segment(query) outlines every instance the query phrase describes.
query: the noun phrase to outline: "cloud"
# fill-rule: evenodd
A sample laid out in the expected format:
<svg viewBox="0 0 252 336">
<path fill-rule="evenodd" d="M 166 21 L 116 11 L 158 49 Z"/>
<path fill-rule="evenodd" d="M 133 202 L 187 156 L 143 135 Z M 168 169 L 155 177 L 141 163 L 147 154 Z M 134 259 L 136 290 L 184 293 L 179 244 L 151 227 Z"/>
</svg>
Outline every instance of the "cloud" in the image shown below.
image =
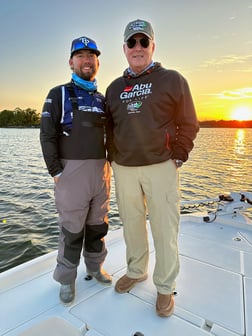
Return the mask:
<svg viewBox="0 0 252 336">
<path fill-rule="evenodd" d="M 243 64 L 247 62 L 252 61 L 252 54 L 248 54 L 250 55 L 229 55 L 217 58 L 209 59 L 211 60 L 207 60 L 199 67 L 203 68 L 207 68 L 213 66 L 220 66 L 234 64 Z"/>
<path fill-rule="evenodd" d="M 245 88 L 241 88 L 234 90 L 226 90 L 219 93 L 206 94 L 206 96 L 212 96 L 221 99 L 237 100 L 240 99 L 251 99 L 252 97 L 252 87 L 249 87 Z"/>
<path fill-rule="evenodd" d="M 249 88 L 241 88 L 236 90 L 230 91 L 223 91 L 215 95 L 219 98 L 222 99 L 230 99 L 234 100 L 241 99 L 245 99 L 252 98 L 252 87 L 247 87 Z"/>
</svg>

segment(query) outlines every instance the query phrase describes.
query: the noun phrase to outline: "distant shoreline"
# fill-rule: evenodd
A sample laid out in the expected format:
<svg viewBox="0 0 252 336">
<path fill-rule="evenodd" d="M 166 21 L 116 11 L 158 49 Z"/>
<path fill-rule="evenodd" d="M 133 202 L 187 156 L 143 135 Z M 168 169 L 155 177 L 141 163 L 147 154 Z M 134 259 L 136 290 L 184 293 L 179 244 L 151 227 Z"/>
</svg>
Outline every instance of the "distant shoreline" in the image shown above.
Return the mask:
<svg viewBox="0 0 252 336">
<path fill-rule="evenodd" d="M 200 128 L 252 128 L 252 120 L 247 121 L 227 120 L 210 120 L 208 121 L 199 121 Z M 13 125 L 11 126 L 0 126 L 0 128 L 21 128 L 19 129 L 26 128 L 40 128 L 40 125 L 36 124 L 38 125 L 24 126 Z"/>
<path fill-rule="evenodd" d="M 217 120 L 212 120 L 210 121 L 203 121 L 199 122 L 201 128 L 252 128 L 252 120 L 245 121 L 229 120 L 221 120 L 215 121 Z"/>
</svg>

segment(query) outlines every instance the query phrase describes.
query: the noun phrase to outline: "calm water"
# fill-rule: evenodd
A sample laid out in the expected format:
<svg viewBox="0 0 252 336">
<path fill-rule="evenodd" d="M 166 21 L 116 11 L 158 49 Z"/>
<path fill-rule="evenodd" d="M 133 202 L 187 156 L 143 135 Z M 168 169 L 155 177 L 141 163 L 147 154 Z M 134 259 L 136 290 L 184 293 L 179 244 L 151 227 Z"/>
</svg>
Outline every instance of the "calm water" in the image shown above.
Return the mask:
<svg viewBox="0 0 252 336">
<path fill-rule="evenodd" d="M 0 175 L 0 272 L 57 248 L 58 229 L 57 224 L 57 215 L 54 202 L 53 185 L 53 180 L 48 174 L 42 157 L 39 140 L 39 129 L 0 129 L 0 150 L 1 154 Z M 214 198 L 226 191 L 252 191 L 251 179 L 252 165 L 252 129 L 201 129 L 195 143 L 195 147 L 191 154 L 190 159 L 180 171 L 181 193 L 182 200 L 187 200 L 205 198 Z M 112 183 L 110 222 L 111 227 L 121 225 L 116 206 L 114 190 L 114 184 Z"/>
</svg>

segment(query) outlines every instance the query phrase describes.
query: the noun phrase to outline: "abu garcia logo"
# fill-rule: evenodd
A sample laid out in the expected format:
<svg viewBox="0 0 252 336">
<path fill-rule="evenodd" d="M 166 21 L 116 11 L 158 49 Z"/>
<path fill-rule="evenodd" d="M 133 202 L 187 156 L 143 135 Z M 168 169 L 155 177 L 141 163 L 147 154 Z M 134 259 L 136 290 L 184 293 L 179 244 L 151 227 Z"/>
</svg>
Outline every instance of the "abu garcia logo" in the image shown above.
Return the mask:
<svg viewBox="0 0 252 336">
<path fill-rule="evenodd" d="M 129 103 L 127 106 L 127 111 L 129 111 L 129 113 L 137 113 L 139 109 L 142 105 L 142 102 L 138 101 L 136 101 Z"/>
<path fill-rule="evenodd" d="M 124 88 L 123 92 L 121 92 L 120 97 L 121 100 L 127 99 L 131 99 L 136 97 L 140 97 L 146 95 L 148 95 L 152 93 L 151 91 L 152 83 L 144 83 L 140 84 L 136 84 L 133 86 L 128 86 Z"/>
</svg>

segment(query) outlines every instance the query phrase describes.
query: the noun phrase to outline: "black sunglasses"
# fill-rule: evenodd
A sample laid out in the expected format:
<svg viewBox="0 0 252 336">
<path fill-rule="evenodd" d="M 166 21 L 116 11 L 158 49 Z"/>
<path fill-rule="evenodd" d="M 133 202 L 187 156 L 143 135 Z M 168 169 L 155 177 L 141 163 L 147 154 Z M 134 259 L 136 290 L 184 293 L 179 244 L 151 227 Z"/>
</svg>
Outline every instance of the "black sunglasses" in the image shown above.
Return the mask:
<svg viewBox="0 0 252 336">
<path fill-rule="evenodd" d="M 137 42 L 138 41 L 139 41 L 141 46 L 144 48 L 148 48 L 150 44 L 150 40 L 147 38 L 142 38 L 138 40 L 133 38 L 131 38 L 125 43 L 127 43 L 127 47 L 130 49 L 134 48 Z"/>
</svg>

